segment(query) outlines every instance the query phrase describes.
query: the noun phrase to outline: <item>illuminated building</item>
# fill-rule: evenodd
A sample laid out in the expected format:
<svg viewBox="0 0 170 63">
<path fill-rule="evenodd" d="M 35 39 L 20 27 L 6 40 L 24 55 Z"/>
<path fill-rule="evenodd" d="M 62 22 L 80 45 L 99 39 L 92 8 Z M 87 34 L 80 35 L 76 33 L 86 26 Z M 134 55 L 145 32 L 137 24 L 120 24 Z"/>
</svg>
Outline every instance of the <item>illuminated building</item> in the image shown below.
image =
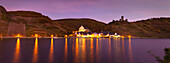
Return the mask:
<svg viewBox="0 0 170 63">
<path fill-rule="evenodd" d="M 89 29 L 86 29 L 82 26 L 81 25 L 78 31 L 73 31 L 75 32 L 75 36 L 78 37 L 94 37 L 94 34 L 93 36 L 92 31 L 91 33 Z"/>
<path fill-rule="evenodd" d="M 110 35 L 110 37 L 120 38 L 121 36 L 116 33 L 114 35 Z"/>
<path fill-rule="evenodd" d="M 81 25 L 78 31 L 73 31 L 73 34 L 68 35 L 70 36 L 65 35 L 65 37 L 89 37 L 87 38 L 93 37 L 97 38 L 104 37 L 117 38 L 123 38 L 125 37 L 117 34 L 118 33 L 113 33 L 115 34 L 108 32 L 110 31 L 104 31 L 103 33 L 103 31 L 100 33 L 92 32 L 88 29 L 86 29 L 82 26 Z"/>
<path fill-rule="evenodd" d="M 86 29 L 82 26 L 81 25 L 78 31 L 72 31 L 75 32 L 75 36 L 78 37 L 98 37 L 96 38 L 101 37 L 103 36 L 99 33 L 94 33 L 89 30 L 90 29 Z"/>
<path fill-rule="evenodd" d="M 79 29 L 79 32 L 85 32 L 86 30 L 82 25 Z"/>
<path fill-rule="evenodd" d="M 90 30 L 88 29 L 86 29 L 82 26 L 81 25 L 78 31 L 79 32 L 90 32 Z"/>
</svg>

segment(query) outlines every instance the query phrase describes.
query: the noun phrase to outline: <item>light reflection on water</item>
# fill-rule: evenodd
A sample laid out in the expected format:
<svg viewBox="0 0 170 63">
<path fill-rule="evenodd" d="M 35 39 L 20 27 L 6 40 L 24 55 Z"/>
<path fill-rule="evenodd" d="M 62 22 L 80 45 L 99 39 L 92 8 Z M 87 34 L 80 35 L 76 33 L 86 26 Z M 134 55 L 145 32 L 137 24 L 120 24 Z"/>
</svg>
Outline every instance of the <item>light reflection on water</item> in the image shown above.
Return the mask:
<svg viewBox="0 0 170 63">
<path fill-rule="evenodd" d="M 13 63 L 19 63 L 20 51 L 20 38 L 17 38 L 16 48 L 15 51 Z"/>
<path fill-rule="evenodd" d="M 132 52 L 131 42 L 131 38 L 129 38 L 129 56 L 130 60 L 129 58 L 130 62 L 131 63 L 133 63 L 133 59 Z"/>
<path fill-rule="evenodd" d="M 152 40 L 148 39 L 135 39 L 127 38 L 129 39 L 113 38 L 72 38 L 56 39 L 52 38 L 48 39 L 37 38 L 27 39 L 17 38 L 17 40 L 15 39 L 4 39 L 0 41 L 1 48 L 0 49 L 0 54 L 2 58 L 0 58 L 0 63 L 154 63 L 156 62 L 156 58 L 154 61 L 154 57 L 146 53 L 149 50 L 146 48 L 152 48 L 154 52 L 155 51 L 157 52 L 158 50 L 161 51 L 162 49 L 161 56 L 163 56 L 163 47 L 168 46 L 170 40 L 160 40 L 156 39 Z M 166 41 L 164 42 L 157 42 L 155 41 Z M 160 57 L 160 52 L 157 53 Z M 29 54 L 27 55 L 22 55 L 24 54 Z M 64 59 L 62 60 L 57 60 L 59 59 Z M 153 43 L 154 40 L 154 45 Z M 33 56 L 28 56 L 31 55 Z M 145 58 L 147 59 L 142 59 Z"/>
<path fill-rule="evenodd" d="M 54 53 L 53 48 L 53 41 L 54 41 L 52 37 L 51 39 L 50 49 L 49 56 L 49 63 L 52 63 L 53 62 L 53 58 L 54 54 L 53 56 Z"/>
<path fill-rule="evenodd" d="M 68 47 L 67 49 L 68 45 L 67 42 L 68 44 L 67 39 L 69 38 L 65 38 L 65 47 L 64 54 L 65 52 L 64 57 L 65 63 L 67 62 L 67 60 L 68 52 L 67 54 L 68 49 Z"/>
<path fill-rule="evenodd" d="M 75 57 L 74 62 L 77 63 L 79 63 L 79 42 L 78 38 L 76 38 L 75 51 L 75 55 L 74 53 Z"/>
<path fill-rule="evenodd" d="M 86 50 L 86 45 L 85 38 L 83 38 L 81 43 L 83 44 L 80 44 L 81 50 L 80 52 L 82 52 L 81 55 L 81 59 L 80 59 L 82 63 L 86 63 L 85 59 L 86 61 L 86 52 L 85 48 Z"/>
<path fill-rule="evenodd" d="M 95 62 L 94 61 L 93 50 L 94 46 L 93 45 L 93 38 L 91 38 L 91 39 L 90 43 L 91 41 L 90 46 L 90 59 L 91 63 Z"/>
<path fill-rule="evenodd" d="M 34 50 L 33 54 L 32 63 L 37 63 L 38 59 L 38 38 L 36 38 L 35 41 Z"/>
<path fill-rule="evenodd" d="M 96 44 L 96 57 L 98 63 L 100 57 L 99 54 L 99 42 L 97 37 Z"/>
</svg>

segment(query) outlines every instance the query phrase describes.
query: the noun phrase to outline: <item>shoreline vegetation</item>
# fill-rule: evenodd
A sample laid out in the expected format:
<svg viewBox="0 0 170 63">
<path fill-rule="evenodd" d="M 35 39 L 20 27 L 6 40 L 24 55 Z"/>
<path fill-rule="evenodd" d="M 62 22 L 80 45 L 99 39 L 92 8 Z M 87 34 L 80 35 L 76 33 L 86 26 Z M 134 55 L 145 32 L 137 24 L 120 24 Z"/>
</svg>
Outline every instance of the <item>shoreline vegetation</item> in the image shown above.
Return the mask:
<svg viewBox="0 0 170 63">
<path fill-rule="evenodd" d="M 170 63 L 170 48 L 166 48 L 164 49 L 165 55 L 162 60 L 160 57 L 159 57 L 151 53 L 151 51 L 148 51 L 148 52 L 151 56 L 155 57 L 158 62 L 163 63 Z"/>
<path fill-rule="evenodd" d="M 120 20 L 113 20 L 109 23 L 107 24 L 93 19 L 87 18 L 76 18 L 78 19 L 73 18 L 63 19 L 53 20 L 47 16 L 44 15 L 40 13 L 33 11 L 7 11 L 4 7 L 0 5 L 0 36 L 5 37 L 18 35 L 16 34 L 20 33 L 24 36 L 26 37 L 30 37 L 35 34 L 37 34 L 43 37 L 49 37 L 53 34 L 56 37 L 65 37 L 63 36 L 68 35 L 73 34 L 73 31 L 77 31 L 80 26 L 85 26 L 83 27 L 88 28 L 92 32 L 101 33 L 99 32 L 104 32 L 117 33 L 122 36 L 126 36 L 130 35 L 135 38 L 153 38 L 166 39 L 170 38 L 170 17 L 151 18 L 150 19 L 134 21 L 135 22 L 129 22 L 128 19 L 124 19 L 124 16 L 122 16 Z"/>
</svg>

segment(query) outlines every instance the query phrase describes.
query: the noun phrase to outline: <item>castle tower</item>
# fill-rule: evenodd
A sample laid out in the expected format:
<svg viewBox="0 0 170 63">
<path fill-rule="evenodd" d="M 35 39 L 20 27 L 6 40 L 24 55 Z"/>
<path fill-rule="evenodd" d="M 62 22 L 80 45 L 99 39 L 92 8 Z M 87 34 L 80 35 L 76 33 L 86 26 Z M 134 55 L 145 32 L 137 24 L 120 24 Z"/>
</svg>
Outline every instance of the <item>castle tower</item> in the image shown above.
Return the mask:
<svg viewBox="0 0 170 63">
<path fill-rule="evenodd" d="M 124 16 L 121 16 L 121 21 L 124 21 Z"/>
</svg>

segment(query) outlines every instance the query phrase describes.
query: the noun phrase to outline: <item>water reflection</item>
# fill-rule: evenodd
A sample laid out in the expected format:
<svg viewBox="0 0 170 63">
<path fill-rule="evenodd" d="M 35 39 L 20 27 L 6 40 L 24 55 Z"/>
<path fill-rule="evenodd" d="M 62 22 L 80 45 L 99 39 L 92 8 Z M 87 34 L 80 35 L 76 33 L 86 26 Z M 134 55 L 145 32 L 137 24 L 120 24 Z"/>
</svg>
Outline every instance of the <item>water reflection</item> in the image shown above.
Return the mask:
<svg viewBox="0 0 170 63">
<path fill-rule="evenodd" d="M 53 61 L 53 56 L 54 52 L 53 47 L 53 38 L 51 38 L 50 50 L 49 55 L 49 63 L 52 63 Z"/>
<path fill-rule="evenodd" d="M 130 63 L 133 63 L 132 51 L 131 42 L 131 38 L 129 38 L 129 57 Z"/>
<path fill-rule="evenodd" d="M 109 57 L 109 61 L 112 61 L 111 50 L 111 38 L 109 38 L 109 45 L 108 49 Z"/>
<path fill-rule="evenodd" d="M 19 59 L 20 55 L 19 56 L 20 52 L 20 38 L 17 38 L 17 41 L 15 51 L 13 63 L 19 63 Z"/>
<path fill-rule="evenodd" d="M 99 42 L 97 37 L 96 42 L 96 59 L 98 63 L 99 61 L 100 58 L 99 57 Z"/>
<path fill-rule="evenodd" d="M 38 59 L 38 38 L 36 38 L 35 41 L 34 50 L 33 54 L 33 58 L 32 61 L 33 59 L 32 63 L 37 63 Z"/>
<path fill-rule="evenodd" d="M 124 38 L 122 38 L 122 39 L 122 47 L 123 59 L 125 63 L 126 61 L 125 49 Z"/>
<path fill-rule="evenodd" d="M 93 59 L 94 61 L 93 57 L 94 59 L 93 54 L 93 47 L 94 49 L 93 42 L 93 38 L 91 38 L 90 45 L 90 58 L 91 62 L 89 63 L 93 63 L 94 62 Z"/>
<path fill-rule="evenodd" d="M 67 38 L 65 38 L 65 44 L 64 57 L 65 63 L 67 62 L 67 53 L 68 55 L 67 51 L 68 47 L 67 43 L 68 45 Z"/>
<path fill-rule="evenodd" d="M 75 51 L 75 58 L 74 63 L 79 63 L 79 45 L 78 38 L 76 38 Z"/>
<path fill-rule="evenodd" d="M 82 48 L 81 46 L 82 50 L 81 57 L 82 63 L 86 63 L 86 39 L 84 37 L 82 40 L 82 46 L 81 44 Z"/>
<path fill-rule="evenodd" d="M 131 42 L 131 38 L 127 39 L 126 38 L 127 42 L 123 42 L 125 41 L 124 38 L 120 39 L 121 38 L 77 38 L 71 39 L 65 38 L 65 42 L 63 46 L 64 46 L 64 61 L 62 62 L 69 63 L 67 62 L 76 63 L 99 63 L 103 61 L 104 57 L 109 58 L 104 60 L 105 61 L 109 62 L 124 63 L 133 63 L 132 48 Z M 55 39 L 51 38 L 49 54 L 47 58 L 48 59 L 48 63 L 53 63 L 54 61 L 54 40 Z M 35 38 L 35 42 L 33 54 L 32 63 L 38 63 L 39 60 L 37 59 L 39 58 L 38 53 L 39 53 L 38 50 L 38 38 Z M 17 38 L 16 49 L 13 63 L 18 63 L 19 59 L 20 49 L 20 40 L 21 39 Z M 116 58 L 121 58 L 119 59 L 114 59 Z M 127 45 L 127 47 L 124 46 Z M 74 60 L 69 60 L 72 59 Z M 125 50 L 126 49 L 128 50 Z"/>
<path fill-rule="evenodd" d="M 111 45 L 113 49 L 112 49 L 112 55 L 111 56 L 114 57 L 112 58 L 113 59 L 113 58 L 122 58 L 122 49 L 120 44 L 121 44 L 120 38 L 113 38 L 112 45 Z M 115 63 L 122 63 L 122 61 L 123 59 L 116 59 L 116 60 L 113 60 Z M 114 53 L 114 54 L 113 54 Z M 112 60 L 111 60 L 112 61 Z"/>
<path fill-rule="evenodd" d="M 149 51 L 144 49 L 149 48 L 150 48 L 154 51 L 155 55 L 159 55 L 161 58 L 164 54 L 164 52 L 157 52 L 160 51 L 166 46 L 168 47 L 169 42 L 170 40 L 168 39 L 146 39 L 136 39 L 126 38 L 122 39 L 110 38 L 64 38 L 66 39 L 61 38 L 55 39 L 57 38 L 52 39 L 54 38 L 48 39 L 50 38 L 28 38 L 30 39 L 25 38 L 21 39 L 22 38 L 3 38 L 2 42 L 0 39 L 1 46 L 0 47 L 0 63 L 56 63 L 54 62 L 61 63 L 84 63 L 82 62 L 91 63 L 156 63 L 156 61 L 154 59 L 156 59 L 145 52 Z M 51 39 L 51 43 L 50 41 Z M 153 43 L 154 41 L 154 45 Z"/>
</svg>

